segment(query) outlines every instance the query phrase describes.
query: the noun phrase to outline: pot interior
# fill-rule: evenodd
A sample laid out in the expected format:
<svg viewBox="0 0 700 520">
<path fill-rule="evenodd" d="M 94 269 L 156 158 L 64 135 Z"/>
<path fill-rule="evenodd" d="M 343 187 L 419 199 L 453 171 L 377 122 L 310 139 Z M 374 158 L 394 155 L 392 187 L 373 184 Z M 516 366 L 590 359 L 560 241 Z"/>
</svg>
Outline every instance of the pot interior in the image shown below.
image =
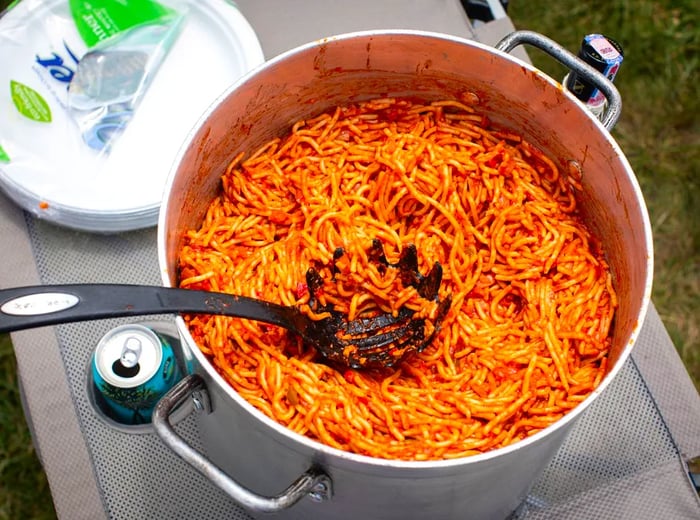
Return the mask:
<svg viewBox="0 0 700 520">
<path fill-rule="evenodd" d="M 628 355 L 645 315 L 651 288 L 652 252 L 650 225 L 639 187 L 623 153 L 601 124 L 560 85 L 527 64 L 483 45 L 449 36 L 407 31 L 386 31 L 345 35 L 314 42 L 273 59 L 241 80 L 220 97 L 198 123 L 175 161 L 161 212 L 159 230 L 159 252 L 164 284 L 177 285 L 177 256 L 185 229 L 198 227 L 206 209 L 220 187 L 220 178 L 232 158 L 242 151 L 251 151 L 273 138 L 285 134 L 297 120 L 316 115 L 335 106 L 371 98 L 388 96 L 418 98 L 426 101 L 453 98 L 471 104 L 496 127 L 516 132 L 554 159 L 562 174 L 580 174 L 582 190 L 578 195 L 578 203 L 585 222 L 601 242 L 613 274 L 613 282 L 620 300 L 614 323 L 609 372 L 597 393 L 603 389 Z M 192 344 L 201 364 L 209 364 Z"/>
</svg>

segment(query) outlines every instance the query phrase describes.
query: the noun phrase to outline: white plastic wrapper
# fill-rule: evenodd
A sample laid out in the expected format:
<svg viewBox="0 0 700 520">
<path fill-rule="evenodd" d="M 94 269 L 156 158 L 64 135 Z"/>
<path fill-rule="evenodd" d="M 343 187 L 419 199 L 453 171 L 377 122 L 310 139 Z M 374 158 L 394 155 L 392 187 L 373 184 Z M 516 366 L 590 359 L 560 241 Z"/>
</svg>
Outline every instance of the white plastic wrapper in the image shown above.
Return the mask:
<svg viewBox="0 0 700 520">
<path fill-rule="evenodd" d="M 160 65 L 177 37 L 184 19 L 184 6 L 178 10 L 167 9 L 158 4 L 145 4 L 152 6 L 150 16 L 143 16 L 142 2 L 138 2 L 139 10 L 130 7 L 127 1 L 125 5 L 117 4 L 126 16 L 120 25 L 128 27 L 122 30 L 116 29 L 112 17 L 102 21 L 93 13 L 100 10 L 93 5 L 77 1 L 71 1 L 72 15 L 81 35 L 89 46 L 89 50 L 80 58 L 68 87 L 67 105 L 71 115 L 78 125 L 84 141 L 92 148 L 106 153 L 126 127 Z M 98 40 L 90 46 L 92 39 Z M 134 19 L 131 14 L 138 14 Z"/>
</svg>

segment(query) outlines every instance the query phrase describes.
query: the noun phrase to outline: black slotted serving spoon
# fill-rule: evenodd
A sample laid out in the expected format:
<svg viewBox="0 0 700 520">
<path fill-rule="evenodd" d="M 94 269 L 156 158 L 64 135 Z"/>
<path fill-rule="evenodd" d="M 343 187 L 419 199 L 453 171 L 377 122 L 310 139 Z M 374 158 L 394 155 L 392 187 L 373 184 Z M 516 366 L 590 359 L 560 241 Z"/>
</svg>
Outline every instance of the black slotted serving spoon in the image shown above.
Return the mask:
<svg viewBox="0 0 700 520">
<path fill-rule="evenodd" d="M 44 326 L 99 319 L 173 313 L 214 314 L 250 319 L 283 327 L 297 334 L 329 361 L 354 368 L 376 368 L 393 366 L 411 353 L 421 351 L 432 341 L 435 332 L 425 335 L 426 319 L 413 317 L 413 311 L 402 307 L 396 315 L 388 314 L 348 321 L 346 316 L 330 308 L 315 308 L 316 312 L 329 311 L 329 318 L 313 321 L 297 307 L 281 305 L 253 298 L 223 293 L 156 286 L 120 284 L 67 284 L 61 285 L 28 286 L 0 290 L 0 332 L 10 332 Z M 423 297 L 436 300 L 442 274 L 440 266 L 436 263 L 429 275 L 423 277 L 418 272 L 414 283 Z M 314 301 L 313 288 L 319 286 L 320 276 L 315 270 L 309 269 L 306 281 Z M 449 298 L 440 303 L 438 315 L 433 324 L 436 331 L 450 304 Z"/>
</svg>

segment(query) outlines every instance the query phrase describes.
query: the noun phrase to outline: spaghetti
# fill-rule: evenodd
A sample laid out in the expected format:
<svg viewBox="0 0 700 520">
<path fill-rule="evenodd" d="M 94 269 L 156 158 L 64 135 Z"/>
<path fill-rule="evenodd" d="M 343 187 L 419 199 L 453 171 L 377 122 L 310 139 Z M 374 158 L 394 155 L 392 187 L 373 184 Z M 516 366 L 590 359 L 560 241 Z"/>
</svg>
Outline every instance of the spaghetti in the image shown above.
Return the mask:
<svg viewBox="0 0 700 520">
<path fill-rule="evenodd" d="M 315 352 L 283 329 L 242 319 L 199 315 L 186 317 L 193 337 L 224 378 L 254 406 L 289 429 L 336 448 L 374 457 L 409 460 L 435 460 L 468 456 L 514 443 L 552 424 L 588 396 L 605 375 L 611 323 L 617 303 L 608 267 L 598 244 L 577 216 L 573 185 L 548 157 L 517 135 L 491 130 L 471 107 L 455 101 L 425 103 L 386 98 L 344 107 L 295 124 L 288 136 L 272 140 L 247 157 L 236 156 L 223 176 L 221 194 L 212 202 L 199 229 L 188 231 L 180 256 L 180 286 L 241 294 L 292 306 L 308 303 L 305 274 L 310 265 L 332 266 L 334 251 L 343 248 L 342 277 L 323 283 L 324 296 L 346 313 L 362 313 L 364 306 L 397 309 L 415 296 L 397 291 L 390 272 L 378 277 L 366 252 L 375 237 L 382 241 L 389 262 L 395 262 L 405 244 L 416 244 L 421 273 L 438 261 L 444 268 L 441 293 L 452 295 L 451 308 L 431 345 L 393 369 L 382 371 L 338 370 L 319 361 Z"/>
</svg>

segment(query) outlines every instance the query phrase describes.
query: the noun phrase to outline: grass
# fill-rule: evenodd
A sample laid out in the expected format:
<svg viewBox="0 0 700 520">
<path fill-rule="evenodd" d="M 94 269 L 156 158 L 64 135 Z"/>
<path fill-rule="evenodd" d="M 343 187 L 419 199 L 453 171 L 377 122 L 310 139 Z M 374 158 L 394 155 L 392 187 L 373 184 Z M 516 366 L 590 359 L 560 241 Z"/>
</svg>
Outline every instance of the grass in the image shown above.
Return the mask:
<svg viewBox="0 0 700 520">
<path fill-rule="evenodd" d="M 700 19 L 695 0 L 654 1 L 650 0 L 511 0 L 509 13 L 516 27 L 538 31 L 554 39 L 572 51 L 576 51 L 583 35 L 592 32 L 601 32 L 617 39 L 627 53 L 616 83 L 623 97 L 623 114 L 613 134 L 622 147 L 639 179 L 651 217 L 655 240 L 656 264 L 653 300 L 695 384 L 700 388 L 700 227 L 700 134 L 698 120 L 700 112 L 699 78 L 700 42 Z M 20 404 L 12 348 L 6 336 L 0 336 L 0 519 L 46 519 L 55 517 L 46 479 L 33 449 Z M 561 78 L 566 72 L 549 58 L 532 49 L 527 49 L 535 64 L 553 77 Z M 1 10 L 9 0 L 0 0 Z"/>
</svg>

